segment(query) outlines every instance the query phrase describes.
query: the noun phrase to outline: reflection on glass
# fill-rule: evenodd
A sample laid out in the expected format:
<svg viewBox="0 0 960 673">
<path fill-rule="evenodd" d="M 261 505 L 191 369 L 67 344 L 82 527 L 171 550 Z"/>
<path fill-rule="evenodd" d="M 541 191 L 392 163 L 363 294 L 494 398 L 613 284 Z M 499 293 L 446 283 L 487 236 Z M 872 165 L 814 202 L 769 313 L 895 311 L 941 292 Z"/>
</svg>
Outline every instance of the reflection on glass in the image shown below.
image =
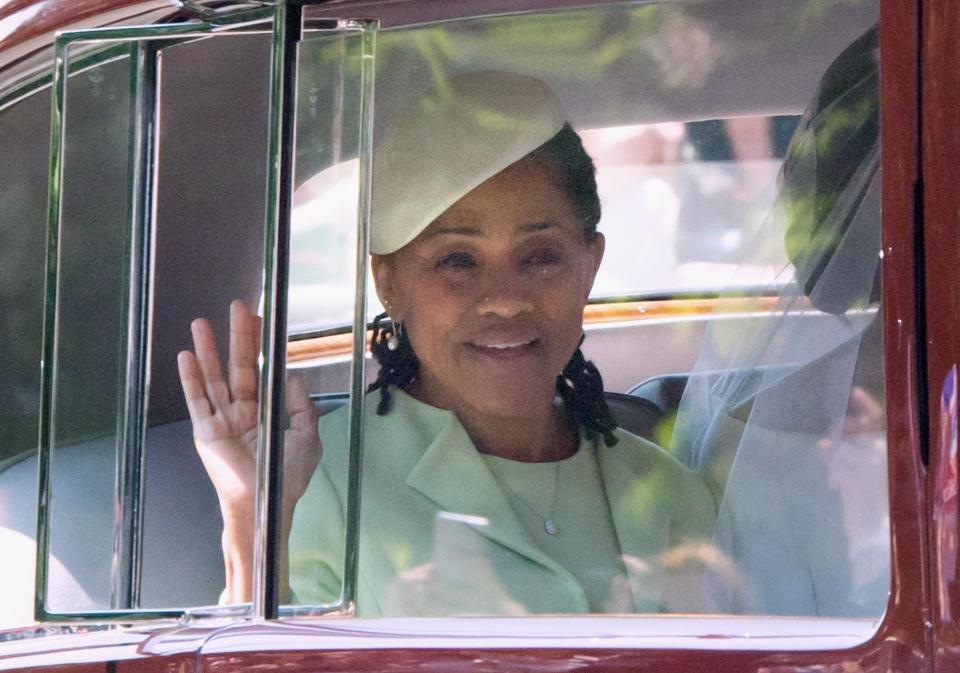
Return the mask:
<svg viewBox="0 0 960 673">
<path fill-rule="evenodd" d="M 874 4 L 857 0 L 834 0 L 826 3 L 754 2 L 709 2 L 692 6 L 662 3 L 465 20 L 384 32 L 379 36 L 376 94 L 376 122 L 378 136 L 393 110 L 417 92 L 460 72 L 500 69 L 530 74 L 545 79 L 561 96 L 573 126 L 581 132 L 598 168 L 598 180 L 605 207 L 602 228 L 615 236 L 613 254 L 606 258 L 592 295 L 599 298 L 699 292 L 768 285 L 786 263 L 782 248 L 756 238 L 774 197 L 775 178 L 792 130 L 831 59 L 876 18 Z M 355 210 L 344 198 L 349 162 L 326 177 L 317 175 L 334 164 L 355 158 L 355 137 L 349 126 L 356 119 L 356 103 L 333 85 L 332 73 L 356 72 L 358 65 L 338 56 L 339 47 L 331 45 L 301 66 L 298 155 L 301 166 L 295 216 L 294 266 L 291 277 L 291 330 L 305 332 L 348 324 L 349 305 L 335 300 L 352 292 L 336 279 L 349 276 L 331 270 L 350 263 Z M 343 180 L 341 187 L 318 187 L 313 181 Z M 369 318 L 382 309 L 371 292 Z M 344 129 L 342 139 L 331 130 Z"/>
<path fill-rule="evenodd" d="M 77 72 L 68 80 L 65 124 L 63 207 L 55 361 L 48 610 L 70 612 L 132 608 L 151 610 L 216 605 L 223 589 L 222 518 L 216 495 L 197 454 L 177 371 L 177 353 L 190 345 L 190 322 L 195 317 L 208 316 L 226 352 L 228 304 L 236 297 L 254 305 L 262 293 L 263 228 L 269 36 L 251 35 L 156 46 L 164 68 L 156 86 L 156 109 L 150 96 L 141 108 L 147 120 L 158 119 L 157 135 L 140 139 L 158 141 L 156 165 L 137 158 L 132 145 L 140 131 L 131 92 L 154 87 L 144 68 L 133 68 L 126 56 Z M 123 462 L 136 459 L 137 434 L 120 438 L 118 429 L 131 419 L 143 425 L 142 508 L 116 497 Z M 138 179 L 153 187 L 153 196 L 141 205 L 152 214 L 143 254 L 131 241 L 138 223 L 133 197 Z M 116 539 L 121 536 L 139 537 L 143 553 L 123 551 Z M 129 379 L 128 359 L 144 367 L 144 380 Z M 130 296 L 143 291 L 143 311 L 130 309 Z M 133 392 L 147 397 L 144 409 L 128 406 Z M 132 600 L 117 596 L 131 574 Z M 145 336 L 143 352 L 129 341 L 137 332 Z"/>
<path fill-rule="evenodd" d="M 237 298 L 256 308 L 262 294 L 267 132 L 270 49 L 270 35 L 228 35 L 166 47 L 161 51 L 161 79 L 158 92 L 159 158 L 156 175 L 155 245 L 149 400 L 145 447 L 143 607 L 215 606 L 221 599 L 225 573 L 221 537 L 224 523 L 217 497 L 198 454 L 178 372 L 177 354 L 192 346 L 191 322 L 200 316 L 209 320 L 228 375 L 229 306 Z M 170 582 L 171 567 L 182 568 L 183 578 Z"/>
<path fill-rule="evenodd" d="M 716 609 L 744 613 L 877 617 L 885 609 L 890 573 L 880 290 L 880 208 L 877 35 L 873 27 L 856 38 L 828 68 L 787 151 L 774 209 L 769 213 L 793 267 L 770 317 L 746 329 L 717 322 L 709 326 L 700 358 L 679 410 L 673 449 L 701 468 L 715 492 L 722 494 L 714 541 L 737 563 L 747 580 L 745 592 L 716 583 Z"/>
<path fill-rule="evenodd" d="M 889 585 L 885 426 L 879 296 L 879 207 L 875 3 L 825 3 L 663 3 L 470 20 L 383 32 L 378 49 L 372 273 L 386 317 L 377 319 L 371 346 L 376 378 L 366 399 L 357 615 L 399 615 L 706 612 L 875 618 L 883 612 Z M 299 149 L 295 254 L 302 265 L 291 285 L 291 330 L 312 331 L 348 324 L 350 229 L 356 226 L 357 175 L 349 103 L 335 83 L 355 71 L 342 45 L 325 44 L 302 72 L 300 123 L 312 119 Z M 299 604 L 336 601 L 342 577 L 346 414 L 336 410 L 319 421 L 325 455 L 293 517 L 290 586 Z M 345 391 L 344 356 L 332 335 L 319 333 L 301 362 L 313 392 Z M 613 299 L 698 293 L 742 295 L 709 303 L 621 302 L 605 312 L 582 304 L 586 297 Z"/>
<path fill-rule="evenodd" d="M 360 163 L 358 156 L 361 128 L 361 104 L 364 37 L 360 32 L 308 33 L 299 46 L 297 141 L 295 181 L 299 186 L 294 197 L 291 219 L 291 261 L 288 320 L 291 332 L 345 327 L 354 324 L 358 213 L 360 194 Z M 319 483 L 330 487 L 336 495 L 323 501 L 297 505 L 289 545 L 289 602 L 326 607 L 341 601 L 345 552 L 345 503 L 350 471 L 345 443 L 348 424 L 352 334 L 335 335 L 331 347 L 315 351 L 308 342 L 303 349 L 294 340 L 288 352 L 288 401 L 306 391 L 319 417 L 320 431 L 336 425 L 344 442 L 339 453 L 324 443 L 322 463 L 302 479 L 286 480 L 284 497 L 291 501 L 308 501 Z M 316 367 L 318 355 L 325 365 Z"/>
<path fill-rule="evenodd" d="M 4 440 L 0 449 L 0 545 L 5 551 L 5 571 L 0 579 L 0 595 L 6 597 L 0 605 L 0 629 L 22 626 L 33 622 L 36 517 L 37 509 L 37 467 L 36 463 L 40 376 L 37 364 L 42 358 L 43 296 L 48 164 L 49 157 L 50 97 L 49 90 L 35 93 L 0 111 L 0 153 L 5 159 L 0 165 L 0 183 L 6 186 L 0 193 L 0 228 L 6 242 L 3 270 L 0 274 L 0 293 L 4 298 L 4 309 L 0 318 L 0 336 L 5 362 L 0 378 L 0 427 L 4 427 Z"/>
<path fill-rule="evenodd" d="M 597 181 L 605 211 L 600 227 L 615 245 L 608 250 L 591 295 L 600 298 L 687 292 L 704 292 L 770 285 L 788 262 L 780 247 L 770 246 L 756 252 L 757 237 L 773 204 L 776 180 L 787 142 L 798 120 L 796 116 L 745 117 L 685 123 L 672 122 L 586 130 L 582 132 L 588 150 L 597 163 Z"/>
<path fill-rule="evenodd" d="M 51 458 L 50 565 L 48 608 L 54 611 L 77 611 L 110 608 L 113 588 L 111 568 L 115 526 L 113 497 L 115 480 L 119 402 L 124 394 L 126 327 L 125 305 L 127 269 L 130 133 L 129 59 L 123 58 L 71 76 L 66 87 L 67 112 L 64 119 L 64 171 L 60 249 L 58 331 L 54 386 L 53 449 Z"/>
</svg>

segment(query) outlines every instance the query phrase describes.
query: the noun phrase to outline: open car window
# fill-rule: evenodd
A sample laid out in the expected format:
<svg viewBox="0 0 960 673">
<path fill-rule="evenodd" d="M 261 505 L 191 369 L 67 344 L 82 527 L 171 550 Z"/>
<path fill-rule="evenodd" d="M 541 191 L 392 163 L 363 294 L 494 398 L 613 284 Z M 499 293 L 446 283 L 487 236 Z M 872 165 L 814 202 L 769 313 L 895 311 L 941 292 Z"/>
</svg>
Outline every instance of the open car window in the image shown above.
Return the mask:
<svg viewBox="0 0 960 673">
<path fill-rule="evenodd" d="M 580 129 L 587 151 L 596 161 L 598 187 L 605 205 L 600 227 L 616 244 L 606 256 L 590 296 L 596 300 L 697 295 L 751 291 L 773 285 L 789 263 L 782 251 L 773 247 L 756 251 L 758 236 L 773 205 L 777 176 L 789 141 L 800 116 L 785 114 L 685 122 L 681 121 Z M 292 223 L 293 237 L 289 317 L 290 333 L 306 335 L 347 326 L 352 309 L 351 253 L 355 245 L 358 164 L 355 159 L 340 162 L 308 178 L 296 192 Z M 370 319 L 383 309 L 374 292 L 368 295 Z M 317 91 L 308 94 L 312 118 L 316 119 Z"/>
<path fill-rule="evenodd" d="M 890 578 L 883 373 L 878 278 L 879 227 L 875 5 L 867 3 L 756 6 L 717 2 L 690 5 L 656 3 L 482 18 L 384 30 L 378 35 L 374 161 L 394 119 L 425 96 L 480 71 L 507 72 L 541 80 L 555 92 L 596 167 L 606 249 L 585 313 L 583 352 L 598 367 L 623 436 L 613 449 L 594 437 L 557 470 L 497 462 L 480 455 L 458 418 L 396 388 L 386 414 L 380 387 L 367 395 L 360 475 L 357 616 L 396 616 L 672 613 L 814 616 L 864 619 L 865 638 L 886 609 Z M 291 587 L 298 606 L 325 605 L 343 571 L 326 535 L 339 536 L 351 458 L 344 437 L 347 413 L 337 409 L 349 355 L 333 332 L 348 321 L 359 170 L 346 141 L 314 167 L 299 164 L 291 250 L 290 330 L 307 338 L 292 342 L 291 359 L 323 404 L 320 424 L 325 454 L 295 516 L 291 544 Z M 411 158 L 411 175 L 377 176 L 372 180 L 375 228 L 379 189 L 389 189 L 399 208 L 429 192 L 423 167 Z M 336 111 L 351 109 L 316 94 L 309 69 L 301 71 L 300 123 L 326 102 Z M 370 283 L 366 299 L 369 321 L 384 308 Z M 367 359 L 366 381 L 376 381 L 384 359 Z M 482 375 L 463 369 L 464 385 L 484 388 Z M 591 552 L 571 553 L 557 527 Z M 444 298 L 434 295 L 432 325 L 439 324 Z M 317 149 L 297 144 L 302 157 Z"/>
<path fill-rule="evenodd" d="M 217 24 L 223 38 L 206 40 L 214 26 L 197 23 L 150 28 L 67 34 L 60 39 L 61 54 L 51 87 L 38 86 L 2 112 L 13 156 L 29 162 L 51 134 L 50 118 L 41 113 L 32 133 L 17 116 L 40 105 L 48 111 L 55 91 L 53 196 L 48 199 L 46 178 L 34 180 L 17 193 L 20 216 L 5 226 L 48 232 L 49 274 L 44 284 L 43 265 L 15 280 L 45 308 L 27 322 L 45 332 L 44 373 L 21 390 L 35 396 L 43 430 L 39 458 L 34 434 L 31 449 L 6 462 L 0 480 L 5 503 L 0 528 L 16 550 L 7 582 L 27 601 L 10 601 L 1 618 L 6 626 L 22 625 L 33 609 L 34 562 L 39 559 L 43 616 L 69 620 L 182 614 L 183 609 L 217 604 L 224 583 L 217 499 L 196 453 L 177 372 L 176 353 L 190 345 L 190 319 L 207 315 L 214 325 L 225 325 L 229 300 L 240 297 L 253 304 L 263 294 L 263 243 L 270 42 L 267 33 L 230 33 L 232 16 Z M 255 14 L 241 13 L 232 27 L 251 27 L 259 20 Z M 244 198 L 224 198 L 224 183 Z M 44 497 L 37 512 L 37 472 Z M 189 569 L 177 579 L 168 572 L 175 566 Z M 243 74 L 224 65 L 244 62 Z"/>
<path fill-rule="evenodd" d="M 274 231 L 264 223 L 268 191 L 270 37 L 264 30 L 151 45 L 161 64 L 154 89 L 140 87 L 145 45 L 128 36 L 109 58 L 71 74 L 66 87 L 56 323 L 50 321 L 45 444 L 51 488 L 45 516 L 49 613 L 95 615 L 129 609 L 156 616 L 226 602 L 218 500 L 198 456 L 175 364 L 178 351 L 190 347 L 190 320 L 207 316 L 226 355 L 230 300 L 277 315 L 277 276 L 290 282 L 281 300 L 292 339 L 279 345 L 318 418 L 324 456 L 303 475 L 289 543 L 268 568 L 290 615 L 382 617 L 687 614 L 849 618 L 862 641 L 883 617 L 890 585 L 883 364 L 880 337 L 876 55 L 876 2 L 622 4 L 371 29 L 328 19 L 325 7 L 307 7 L 296 63 L 289 267 L 264 263 Z M 604 402 L 619 428 L 581 436 L 573 453 L 543 466 L 485 456 L 460 417 L 420 398 L 410 369 L 367 393 L 383 362 L 365 353 L 373 321 L 383 308 L 366 251 L 371 204 L 389 180 L 406 186 L 398 199 L 416 203 L 428 174 L 420 169 L 369 178 L 392 120 L 427 93 L 479 72 L 509 73 L 541 82 L 555 94 L 595 167 L 606 249 L 583 316 L 583 354 L 604 379 Z M 463 369 L 463 393 L 524 404 L 529 380 L 487 389 L 482 368 Z M 284 413 L 274 408 L 276 422 L 259 414 L 250 429 L 261 448 L 269 427 L 286 428 Z M 453 295 L 417 296 L 437 326 Z M 2 471 L 0 488 L 34 473 L 29 459 Z M 293 389 L 277 374 L 260 394 L 280 403 Z M 28 540 L 32 533 L 6 513 L 0 527 Z M 389 346 L 398 326 L 379 320 L 381 352 Z M 134 123 L 147 106 L 156 132 Z M 441 351 L 452 322 L 432 334 Z M 414 320 L 406 338 L 424 339 Z"/>
</svg>

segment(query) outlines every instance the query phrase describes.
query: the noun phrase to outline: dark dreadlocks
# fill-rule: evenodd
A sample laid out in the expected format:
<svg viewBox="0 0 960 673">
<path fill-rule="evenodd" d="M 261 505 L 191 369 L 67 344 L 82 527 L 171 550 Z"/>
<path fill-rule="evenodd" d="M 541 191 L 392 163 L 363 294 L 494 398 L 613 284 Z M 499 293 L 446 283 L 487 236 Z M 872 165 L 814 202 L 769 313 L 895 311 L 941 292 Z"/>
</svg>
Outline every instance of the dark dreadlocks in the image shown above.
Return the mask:
<svg viewBox="0 0 960 673">
<path fill-rule="evenodd" d="M 586 241 L 591 241 L 596 235 L 596 227 L 600 217 L 600 207 L 595 178 L 595 165 L 584 149 L 580 138 L 569 125 L 565 125 L 552 139 L 526 156 L 544 165 L 568 196 L 578 217 L 583 224 L 583 234 Z M 586 360 L 579 346 L 556 381 L 556 391 L 572 421 L 581 429 L 588 440 L 602 437 L 607 446 L 612 446 L 618 442 L 613 432 L 618 426 L 609 409 L 604 395 L 602 377 L 594 364 Z M 406 390 L 419 374 L 419 362 L 407 335 L 402 329 L 396 335 L 396 327 L 385 312 L 375 318 L 370 350 L 380 366 L 378 377 L 368 388 L 368 392 L 381 390 L 376 414 L 383 415 L 389 412 L 391 404 L 390 386 Z M 395 335 L 394 350 L 390 350 L 390 341 Z"/>
<path fill-rule="evenodd" d="M 375 317 L 370 349 L 380 366 L 377 379 L 368 388 L 368 392 L 380 389 L 380 399 L 377 409 L 377 415 L 385 415 L 390 409 L 391 401 L 389 387 L 394 386 L 405 390 L 415 379 L 419 371 L 419 361 L 405 332 L 398 335 L 395 351 L 389 348 L 390 339 L 395 335 L 395 325 L 388 318 L 388 314 L 384 312 Z"/>
</svg>

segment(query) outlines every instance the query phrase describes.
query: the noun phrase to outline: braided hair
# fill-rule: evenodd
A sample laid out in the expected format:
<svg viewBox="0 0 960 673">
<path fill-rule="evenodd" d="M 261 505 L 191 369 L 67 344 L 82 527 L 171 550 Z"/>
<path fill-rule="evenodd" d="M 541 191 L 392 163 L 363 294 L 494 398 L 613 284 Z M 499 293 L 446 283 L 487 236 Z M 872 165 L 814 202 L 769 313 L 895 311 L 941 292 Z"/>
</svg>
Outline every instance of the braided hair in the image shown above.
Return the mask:
<svg viewBox="0 0 960 673">
<path fill-rule="evenodd" d="M 375 317 L 370 349 L 380 367 L 377 378 L 368 388 L 367 393 L 380 389 L 380 400 L 377 407 L 377 414 L 382 416 L 389 412 L 391 406 L 390 387 L 394 386 L 404 390 L 415 380 L 419 372 L 419 361 L 405 332 L 398 330 L 396 325 L 385 311 Z M 395 345 L 392 350 L 390 346 L 392 339 Z"/>
<path fill-rule="evenodd" d="M 555 389 L 572 421 L 583 430 L 585 437 L 591 441 L 601 435 L 607 446 L 614 446 L 618 441 L 613 432 L 618 426 L 608 407 L 604 394 L 602 376 L 594 364 L 585 358 L 579 346 L 556 380 Z M 419 361 L 405 332 L 398 331 L 385 312 L 375 317 L 371 347 L 371 351 L 380 366 L 378 377 L 368 388 L 368 392 L 381 391 L 376 413 L 381 416 L 388 413 L 391 407 L 391 386 L 406 390 L 419 374 Z M 392 350 L 389 343 L 395 337 L 395 346 Z"/>
<path fill-rule="evenodd" d="M 526 156 L 545 167 L 568 196 L 578 218 L 583 224 L 583 237 L 588 242 L 594 239 L 600 216 L 600 206 L 595 177 L 595 165 L 583 147 L 581 139 L 568 123 L 553 138 Z M 618 442 L 613 432 L 618 426 L 606 402 L 601 374 L 593 363 L 586 360 L 579 346 L 556 380 L 555 388 L 568 415 L 590 441 L 601 436 L 608 447 Z M 374 319 L 371 352 L 380 366 L 377 378 L 368 388 L 368 392 L 381 391 L 376 414 L 383 415 L 389 412 L 391 405 L 390 387 L 406 390 L 416 379 L 420 365 L 406 332 L 389 318 L 387 313 L 382 313 Z"/>
<path fill-rule="evenodd" d="M 618 440 L 613 432 L 619 426 L 609 409 L 604 392 L 602 376 L 596 366 L 590 361 L 586 360 L 579 346 L 556 380 L 556 390 L 572 420 L 583 429 L 585 437 L 590 441 L 602 435 L 606 447 L 614 446 Z"/>
</svg>

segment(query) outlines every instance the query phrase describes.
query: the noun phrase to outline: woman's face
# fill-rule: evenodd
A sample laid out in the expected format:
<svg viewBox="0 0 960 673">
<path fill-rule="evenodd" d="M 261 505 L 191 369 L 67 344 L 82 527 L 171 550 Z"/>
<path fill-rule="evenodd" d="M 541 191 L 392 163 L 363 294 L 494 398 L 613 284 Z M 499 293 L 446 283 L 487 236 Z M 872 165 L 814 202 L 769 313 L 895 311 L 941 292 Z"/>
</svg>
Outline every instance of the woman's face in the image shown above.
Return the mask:
<svg viewBox="0 0 960 673">
<path fill-rule="evenodd" d="M 507 418 L 533 417 L 550 409 L 554 396 L 555 380 L 577 347 L 582 333 L 582 312 L 603 254 L 604 238 L 599 234 L 591 241 L 584 240 L 583 229 L 565 192 L 552 180 L 546 168 L 529 157 L 515 163 L 463 197 L 406 246 L 393 254 L 373 258 L 373 269 L 379 295 L 393 318 L 401 320 L 420 362 L 420 372 L 413 391 L 421 400 L 442 408 Z"/>
</svg>

